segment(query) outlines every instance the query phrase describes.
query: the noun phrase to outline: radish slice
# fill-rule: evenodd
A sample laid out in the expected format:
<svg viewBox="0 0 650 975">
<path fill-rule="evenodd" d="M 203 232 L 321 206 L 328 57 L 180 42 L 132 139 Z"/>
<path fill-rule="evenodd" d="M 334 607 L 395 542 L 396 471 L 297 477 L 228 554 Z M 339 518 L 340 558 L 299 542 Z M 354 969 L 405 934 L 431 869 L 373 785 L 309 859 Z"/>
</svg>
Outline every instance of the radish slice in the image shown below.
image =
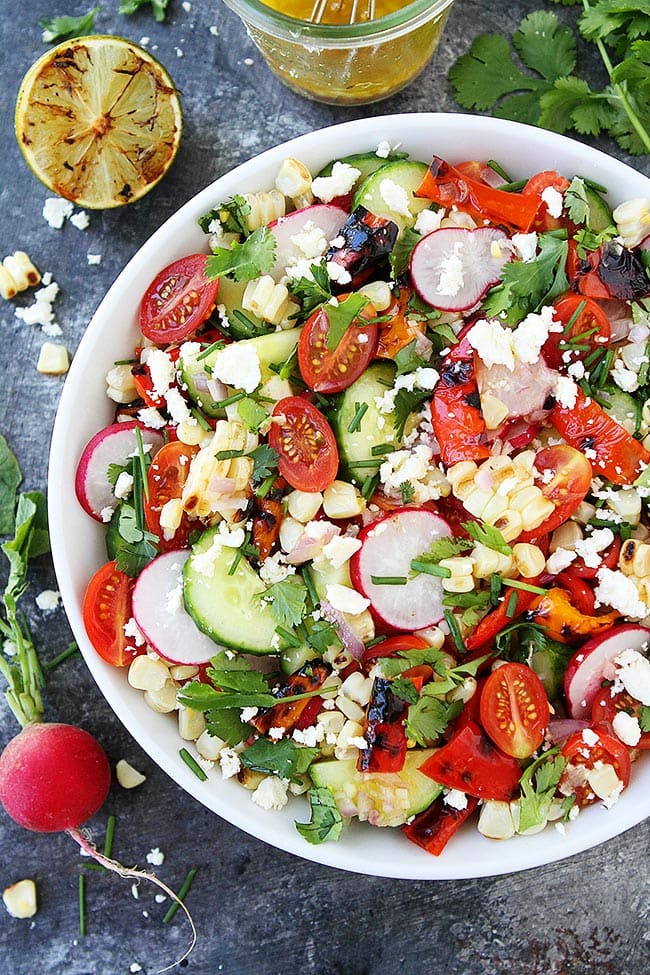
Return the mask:
<svg viewBox="0 0 650 975">
<path fill-rule="evenodd" d="M 285 268 L 312 261 L 318 263 L 321 255 L 316 255 L 310 260 L 305 251 L 305 247 L 300 247 L 301 241 L 292 239 L 303 234 L 311 236 L 315 228 L 320 230 L 328 243 L 335 238 L 349 215 L 340 207 L 323 204 L 316 204 L 296 211 L 271 223 L 269 227 L 277 242 L 275 263 L 270 275 L 277 281 L 285 275 Z M 308 244 L 306 238 L 303 243 Z"/>
<path fill-rule="evenodd" d="M 147 641 L 160 656 L 175 664 L 196 665 L 208 663 L 220 648 L 214 641 L 200 631 L 185 609 L 183 602 L 183 568 L 190 554 L 189 550 L 177 550 L 161 554 L 145 567 L 136 581 L 132 597 L 133 615 L 139 628 Z"/>
<path fill-rule="evenodd" d="M 650 642 L 650 630 L 642 626 L 630 624 L 617 626 L 604 635 L 595 637 L 586 643 L 574 654 L 566 668 L 564 679 L 564 691 L 571 717 L 575 719 L 584 719 L 590 717 L 592 702 L 602 687 L 602 680 L 612 678 L 610 664 L 626 649 L 646 650 Z"/>
<path fill-rule="evenodd" d="M 411 256 L 410 270 L 414 286 L 421 298 L 431 306 L 448 311 L 458 311 L 472 308 L 483 296 L 491 285 L 499 282 L 503 265 L 512 259 L 510 248 L 493 247 L 494 243 L 508 239 L 504 232 L 494 228 L 486 227 L 472 230 L 461 228 L 444 228 L 429 233 L 415 247 Z"/>
<path fill-rule="evenodd" d="M 78 500 L 86 512 L 98 521 L 103 521 L 102 512 L 114 509 L 116 505 L 116 499 L 107 475 L 110 464 L 123 466 L 137 453 L 138 447 L 135 431 L 138 426 L 141 430 L 143 448 L 152 458 L 163 444 L 163 437 L 159 432 L 143 427 L 135 421 L 127 421 L 119 423 L 115 423 L 99 431 L 89 442 L 84 449 L 76 472 L 75 489 Z"/>
<path fill-rule="evenodd" d="M 402 508 L 375 521 L 360 533 L 361 547 L 353 556 L 350 564 L 351 578 L 354 586 L 371 601 L 370 609 L 376 619 L 396 630 L 412 631 L 435 624 L 443 617 L 443 592 L 441 578 L 423 573 L 413 575 L 410 562 L 422 555 L 438 539 L 451 536 L 452 532 L 448 523 L 430 510 L 418 508 Z M 395 585 L 373 583 L 372 577 L 407 577 L 407 584 Z"/>
</svg>

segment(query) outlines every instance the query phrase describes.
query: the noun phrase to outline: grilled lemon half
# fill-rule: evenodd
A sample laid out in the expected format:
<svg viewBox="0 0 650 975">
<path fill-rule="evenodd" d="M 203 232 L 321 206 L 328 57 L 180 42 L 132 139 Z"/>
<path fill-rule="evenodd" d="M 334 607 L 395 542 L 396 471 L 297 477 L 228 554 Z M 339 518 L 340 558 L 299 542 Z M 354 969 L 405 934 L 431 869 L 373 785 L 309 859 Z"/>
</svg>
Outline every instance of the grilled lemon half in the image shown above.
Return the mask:
<svg viewBox="0 0 650 975">
<path fill-rule="evenodd" d="M 92 209 L 114 208 L 137 200 L 155 186 L 170 167 L 180 143 L 182 119 L 178 94 L 168 73 L 148 52 L 124 39 L 114 36 L 92 35 L 66 41 L 49 51 L 32 65 L 21 83 L 15 113 L 16 135 L 25 159 L 36 176 L 51 190 L 81 207 Z"/>
</svg>

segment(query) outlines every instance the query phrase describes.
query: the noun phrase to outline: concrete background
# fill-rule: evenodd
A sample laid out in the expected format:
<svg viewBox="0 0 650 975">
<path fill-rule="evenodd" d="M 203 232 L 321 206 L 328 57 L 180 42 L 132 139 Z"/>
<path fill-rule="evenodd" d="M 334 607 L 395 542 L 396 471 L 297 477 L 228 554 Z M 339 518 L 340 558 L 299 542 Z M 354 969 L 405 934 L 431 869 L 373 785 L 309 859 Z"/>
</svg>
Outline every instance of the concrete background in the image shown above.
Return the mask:
<svg viewBox="0 0 650 975">
<path fill-rule="evenodd" d="M 199 943 L 183 970 L 199 975 L 284 975 L 372 975 L 399 970 L 405 975 L 427 972 L 464 975 L 639 975 L 649 972 L 648 881 L 649 833 L 647 823 L 594 850 L 548 867 L 494 879 L 437 883 L 393 881 L 346 874 L 298 860 L 250 838 L 195 803 L 152 764 L 110 711 L 80 658 L 52 672 L 46 695 L 47 718 L 83 724 L 101 740 L 113 763 L 123 756 L 148 775 L 146 783 L 133 793 L 115 787 L 92 827 L 101 838 L 109 812 L 117 817 L 114 853 L 126 863 L 142 862 L 155 845 L 167 855 L 158 875 L 177 889 L 191 865 L 199 869 L 188 901 L 199 929 Z M 124 264 L 165 219 L 205 184 L 261 150 L 314 128 L 375 113 L 459 110 L 445 78 L 447 70 L 475 35 L 486 30 L 512 31 L 522 16 L 544 4 L 525 0 L 500 7 L 477 0 L 458 0 L 435 60 L 412 88 L 374 108 L 343 109 L 317 105 L 290 92 L 272 77 L 237 18 L 216 0 L 194 0 L 190 11 L 172 0 L 166 24 L 158 25 L 146 10 L 130 18 L 117 14 L 118 0 L 106 3 L 96 22 L 97 31 L 121 34 L 137 41 L 146 35 L 183 94 L 185 132 L 176 164 L 157 189 L 137 204 L 118 211 L 92 214 L 89 230 L 50 230 L 40 213 L 48 191 L 34 179 L 21 158 L 11 130 L 18 80 L 44 50 L 38 16 L 84 12 L 91 4 L 42 0 L 36 7 L 0 0 L 4 44 L 0 73 L 0 247 L 3 255 L 24 248 L 42 270 L 49 270 L 63 289 L 55 307 L 71 354 L 103 294 Z M 186 947 L 189 932 L 179 912 L 171 925 L 161 924 L 167 906 L 155 903 L 153 888 L 142 885 L 136 901 L 127 882 L 87 870 L 88 934 L 78 937 L 77 887 L 81 861 L 68 837 L 29 835 L 0 816 L 0 889 L 25 876 L 36 879 L 40 909 L 33 921 L 14 920 L 0 907 L 0 946 L 5 970 L 13 975 L 116 975 L 137 961 L 150 974 L 175 960 Z M 1 347 L 0 426 L 19 459 L 27 488 L 45 490 L 49 439 L 63 380 L 38 375 L 35 366 L 43 335 L 15 319 L 11 305 L 0 306 Z M 34 596 L 56 584 L 48 558 L 35 567 L 32 586 L 23 601 L 46 660 L 65 646 L 70 637 L 62 610 L 46 616 L 35 609 Z M 15 734 L 14 718 L 2 704 L 2 742 Z M 650 176 L 650 158 L 628 160 Z M 101 265 L 88 267 L 86 253 L 102 253 Z M 625 159 L 616 146 L 604 140 L 600 146 Z M 570 21 L 574 11 L 559 7 L 558 16 Z"/>
</svg>

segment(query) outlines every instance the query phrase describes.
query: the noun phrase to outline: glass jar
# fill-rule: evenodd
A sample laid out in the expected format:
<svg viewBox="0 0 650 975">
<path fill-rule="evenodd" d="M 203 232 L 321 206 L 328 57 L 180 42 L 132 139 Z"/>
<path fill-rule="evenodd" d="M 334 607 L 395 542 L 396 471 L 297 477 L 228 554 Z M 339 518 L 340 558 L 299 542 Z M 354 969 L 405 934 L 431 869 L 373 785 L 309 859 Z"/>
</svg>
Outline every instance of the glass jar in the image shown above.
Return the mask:
<svg viewBox="0 0 650 975">
<path fill-rule="evenodd" d="M 428 63 L 440 40 L 453 0 L 417 0 L 392 13 L 374 20 L 350 24 L 315 24 L 289 17 L 256 0 L 223 0 L 242 19 L 250 36 L 275 74 L 291 89 L 314 100 L 330 104 L 351 105 L 375 102 L 393 95 L 414 80 Z"/>
</svg>

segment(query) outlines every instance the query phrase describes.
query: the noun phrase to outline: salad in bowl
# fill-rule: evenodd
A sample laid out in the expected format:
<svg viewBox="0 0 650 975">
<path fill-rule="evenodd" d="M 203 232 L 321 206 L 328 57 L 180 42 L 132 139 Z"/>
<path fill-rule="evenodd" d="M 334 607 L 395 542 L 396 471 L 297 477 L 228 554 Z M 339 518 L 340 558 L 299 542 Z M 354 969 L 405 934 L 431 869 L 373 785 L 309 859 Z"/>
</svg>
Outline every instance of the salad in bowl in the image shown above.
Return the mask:
<svg viewBox="0 0 650 975">
<path fill-rule="evenodd" d="M 386 120 L 391 138 L 377 138 L 378 119 L 354 139 L 333 140 L 329 157 L 305 138 L 271 152 L 259 174 L 233 174 L 191 201 L 191 233 L 170 245 L 129 300 L 131 317 L 110 357 L 101 356 L 102 421 L 78 439 L 73 473 L 78 519 L 93 532 L 94 553 L 75 617 L 84 630 L 86 656 L 141 741 L 165 734 L 154 755 L 198 797 L 229 819 L 305 856 L 357 869 L 403 876 L 460 876 L 500 871 L 505 839 L 515 868 L 567 855 L 640 819 L 628 798 L 646 773 L 643 753 L 650 745 L 650 376 L 650 193 L 612 194 L 598 171 L 598 152 L 581 167 L 580 153 L 566 149 L 552 168 L 526 167 L 512 153 L 493 159 L 498 139 L 457 142 L 435 116 L 422 116 L 411 138 L 396 120 Z M 384 843 L 391 865 L 370 863 Z M 482 866 L 458 863 L 479 850 Z"/>
</svg>

